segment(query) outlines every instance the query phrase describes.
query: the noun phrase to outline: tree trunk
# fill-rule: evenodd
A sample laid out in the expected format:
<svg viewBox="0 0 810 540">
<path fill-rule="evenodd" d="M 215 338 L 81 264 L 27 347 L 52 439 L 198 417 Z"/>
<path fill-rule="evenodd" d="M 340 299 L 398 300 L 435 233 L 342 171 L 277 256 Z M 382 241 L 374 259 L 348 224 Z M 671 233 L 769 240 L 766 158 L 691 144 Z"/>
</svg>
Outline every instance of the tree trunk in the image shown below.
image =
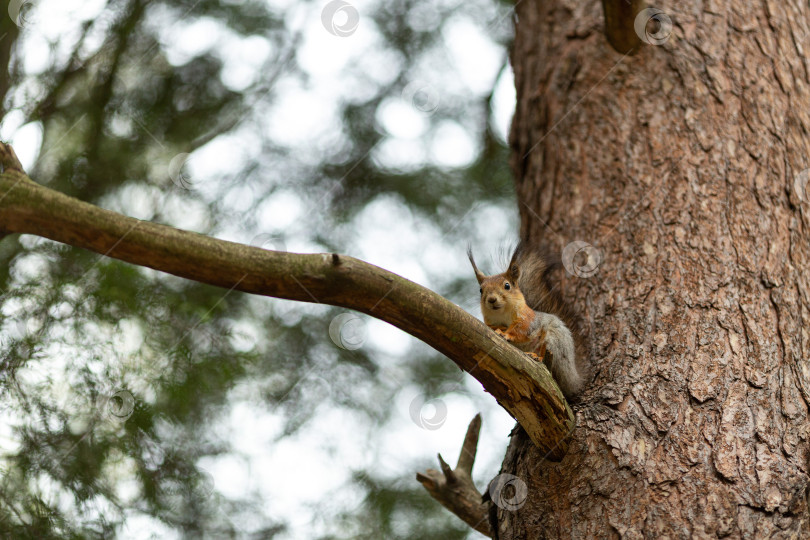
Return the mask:
<svg viewBox="0 0 810 540">
<path fill-rule="evenodd" d="M 578 424 L 567 457 L 560 463 L 547 462 L 519 430 L 511 441 L 501 472 L 517 476 L 527 487 L 525 501 L 498 509 L 499 538 L 810 538 L 809 489 L 810 323 L 810 186 L 810 74 L 810 10 L 806 2 L 667 2 L 646 28 L 645 44 L 632 55 L 617 54 L 602 34 L 602 10 L 598 2 L 524 0 L 516 3 L 517 29 L 512 57 L 518 100 L 511 135 L 523 234 L 559 249 L 568 272 L 562 273 L 564 294 L 580 314 L 597 376 L 575 410 Z"/>
</svg>

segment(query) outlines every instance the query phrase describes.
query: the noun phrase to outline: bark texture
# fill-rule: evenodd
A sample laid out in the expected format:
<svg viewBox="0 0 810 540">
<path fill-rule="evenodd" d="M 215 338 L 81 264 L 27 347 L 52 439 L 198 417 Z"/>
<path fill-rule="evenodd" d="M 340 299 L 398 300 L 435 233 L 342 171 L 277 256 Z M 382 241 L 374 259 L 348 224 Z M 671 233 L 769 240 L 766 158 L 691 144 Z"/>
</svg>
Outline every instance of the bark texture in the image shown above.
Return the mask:
<svg viewBox="0 0 810 540">
<path fill-rule="evenodd" d="M 805 171 L 810 165 L 810 7 L 799 0 L 780 2 L 666 2 L 656 5 L 672 21 L 671 35 L 662 41 L 660 32 L 633 56 L 617 54 L 606 42 L 599 2 L 525 0 L 516 4 L 517 30 L 512 56 L 518 100 L 511 136 L 523 234 L 561 250 L 577 239 L 593 246 L 577 247 L 599 263 L 597 271 L 563 273 L 564 294 L 582 316 L 597 377 L 575 410 L 577 425 L 568 454 L 561 463 L 546 462 L 519 429 L 510 444 L 502 469 L 527 483 L 527 496 L 519 509 L 498 508 L 499 538 L 810 538 L 808 412 L 810 401 L 810 188 Z"/>
</svg>

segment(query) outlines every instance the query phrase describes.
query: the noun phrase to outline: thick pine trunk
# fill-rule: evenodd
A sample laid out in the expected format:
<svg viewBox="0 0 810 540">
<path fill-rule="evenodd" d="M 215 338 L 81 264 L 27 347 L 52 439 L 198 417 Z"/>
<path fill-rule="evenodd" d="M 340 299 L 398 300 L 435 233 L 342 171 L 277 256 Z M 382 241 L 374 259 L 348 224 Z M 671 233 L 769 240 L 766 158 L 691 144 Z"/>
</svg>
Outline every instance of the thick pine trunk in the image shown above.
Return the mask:
<svg viewBox="0 0 810 540">
<path fill-rule="evenodd" d="M 602 33 L 602 11 L 598 2 L 524 0 L 516 3 L 517 27 L 513 56 L 518 102 L 511 135 L 523 233 L 560 249 L 577 239 L 592 245 L 603 257 L 595 273 L 565 274 L 564 294 L 581 315 L 597 377 L 576 410 L 578 426 L 562 463 L 548 462 L 521 433 L 512 439 L 502 471 L 518 476 L 529 488 L 523 507 L 498 512 L 500 538 L 810 538 L 810 443 L 810 183 L 802 172 L 810 166 L 810 13 L 807 2 L 669 2 L 657 6 L 672 20 L 672 35 L 660 45 L 646 45 L 635 55 L 622 57 L 610 48 Z"/>
</svg>

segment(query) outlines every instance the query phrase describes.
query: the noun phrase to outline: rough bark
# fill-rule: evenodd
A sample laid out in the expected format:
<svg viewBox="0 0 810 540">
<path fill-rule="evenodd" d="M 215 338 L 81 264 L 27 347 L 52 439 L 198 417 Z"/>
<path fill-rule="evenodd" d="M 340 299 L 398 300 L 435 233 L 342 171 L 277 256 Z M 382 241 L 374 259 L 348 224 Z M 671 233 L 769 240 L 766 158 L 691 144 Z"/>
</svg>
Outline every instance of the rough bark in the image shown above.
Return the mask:
<svg viewBox="0 0 810 540">
<path fill-rule="evenodd" d="M 501 472 L 517 475 L 529 486 L 525 504 L 516 510 L 498 509 L 500 538 L 810 538 L 808 412 L 810 403 L 810 188 L 805 171 L 810 165 L 810 26 L 808 2 L 667 2 L 657 5 L 672 21 L 672 35 L 656 46 L 644 46 L 632 57 L 613 52 L 602 32 L 602 13 L 598 2 L 524 0 L 516 4 L 518 26 L 512 56 L 518 100 L 511 135 L 523 234 L 561 249 L 575 239 L 589 243 L 602 256 L 598 270 L 583 277 L 564 275 L 564 292 L 587 323 L 590 355 L 599 374 L 575 410 L 578 423 L 568 455 L 561 463 L 547 463 L 519 432 L 511 441 Z"/>
</svg>

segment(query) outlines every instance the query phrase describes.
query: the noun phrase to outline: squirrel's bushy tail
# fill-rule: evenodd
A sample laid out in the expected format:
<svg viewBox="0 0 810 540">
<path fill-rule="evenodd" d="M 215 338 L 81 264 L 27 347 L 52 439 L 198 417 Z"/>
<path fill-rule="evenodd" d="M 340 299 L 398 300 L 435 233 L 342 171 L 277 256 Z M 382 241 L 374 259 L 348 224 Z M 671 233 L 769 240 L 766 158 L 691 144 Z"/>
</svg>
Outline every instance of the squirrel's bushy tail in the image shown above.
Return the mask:
<svg viewBox="0 0 810 540">
<path fill-rule="evenodd" d="M 583 340 L 581 328 L 579 319 L 561 297 L 558 287 L 553 285 L 550 276 L 551 271 L 560 266 L 559 258 L 553 256 L 548 252 L 538 247 L 530 246 L 526 241 L 521 241 L 513 253 L 509 267 L 510 271 L 516 264 L 519 269 L 517 284 L 524 297 L 527 304 L 532 310 L 555 315 L 561 319 L 571 332 L 576 351 L 576 362 L 578 370 L 588 381 L 590 371 Z"/>
</svg>

